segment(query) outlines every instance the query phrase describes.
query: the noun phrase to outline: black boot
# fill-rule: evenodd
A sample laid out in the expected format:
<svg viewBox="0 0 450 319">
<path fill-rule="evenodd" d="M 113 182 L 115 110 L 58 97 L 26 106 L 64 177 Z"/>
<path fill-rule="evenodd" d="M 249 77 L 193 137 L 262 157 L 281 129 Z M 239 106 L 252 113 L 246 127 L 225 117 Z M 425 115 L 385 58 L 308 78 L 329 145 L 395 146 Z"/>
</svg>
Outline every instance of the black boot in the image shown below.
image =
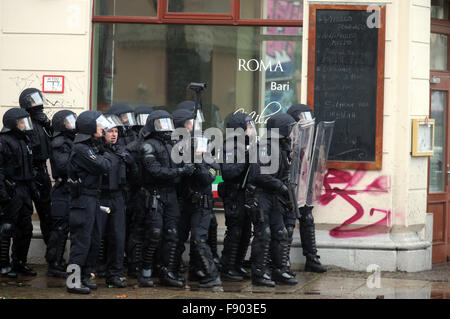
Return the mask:
<svg viewBox="0 0 450 319">
<path fill-rule="evenodd" d="M 106 279 L 106 284 L 107 284 L 109 288 L 123 288 L 127 287 L 127 284 L 125 280 L 123 280 L 118 276 L 113 276 L 113 277 Z"/>
<path fill-rule="evenodd" d="M 189 270 L 188 279 L 189 281 L 198 282 L 205 279 L 206 275 L 202 270 L 198 270 L 193 267 L 192 266 Z"/>
<path fill-rule="evenodd" d="M 238 247 L 239 243 L 235 239 L 237 238 L 227 238 L 222 254 L 221 267 L 221 277 L 223 281 L 237 282 L 245 280 L 244 278 L 236 269 L 236 263 L 238 252 Z"/>
<path fill-rule="evenodd" d="M 9 254 L 10 244 L 11 238 L 9 237 L 4 236 L 4 238 L 0 240 L 0 275 L 3 277 L 13 278 L 17 278 L 17 274 L 16 272 L 12 270 L 12 268 L 10 264 Z"/>
<path fill-rule="evenodd" d="M 216 266 L 220 266 L 220 260 L 218 255 L 217 244 L 217 227 L 218 227 L 216 218 L 214 213 L 212 213 L 212 217 L 209 229 L 208 235 L 208 239 L 207 243 L 209 247 L 210 247 L 214 262 L 215 262 Z"/>
<path fill-rule="evenodd" d="M 51 262 L 48 266 L 47 272 L 47 276 L 52 277 L 63 278 L 67 278 L 68 275 L 64 268 L 56 262 L 52 263 Z"/>
<path fill-rule="evenodd" d="M 37 274 L 37 272 L 29 266 L 26 262 L 19 261 L 15 261 L 14 260 L 12 269 L 13 267 L 14 272 L 25 275 L 26 276 L 36 276 Z"/>
<path fill-rule="evenodd" d="M 154 285 L 153 281 L 151 280 L 152 270 L 150 269 L 142 269 L 139 274 L 138 278 L 138 282 L 140 287 L 153 287 Z"/>
<path fill-rule="evenodd" d="M 82 284 L 81 283 L 80 287 L 66 287 L 67 291 L 67 292 L 75 294 L 90 294 L 90 289 Z"/>
<path fill-rule="evenodd" d="M 99 278 L 105 278 L 106 276 L 106 240 L 102 239 L 100 243 L 99 253 L 98 254 L 96 266 L 96 276 Z"/>
<path fill-rule="evenodd" d="M 298 283 L 298 281 L 287 271 L 286 270 L 274 269 L 272 272 L 272 278 L 275 282 L 276 284 L 285 285 L 297 285 Z"/>
<path fill-rule="evenodd" d="M 97 290 L 98 286 L 97 285 L 93 280 L 91 277 L 85 277 L 81 279 L 82 285 L 89 288 L 91 290 Z"/>
<path fill-rule="evenodd" d="M 218 272 L 211 253 L 205 241 L 201 239 L 200 243 L 195 242 L 195 245 L 198 259 L 202 269 L 205 274 L 205 278 L 201 279 L 199 282 L 199 288 L 209 288 L 222 285 Z"/>
<path fill-rule="evenodd" d="M 317 255 L 317 252 L 315 236 L 315 230 L 314 219 L 312 215 L 312 207 L 303 206 L 300 210 L 301 214 L 300 223 L 300 234 L 303 251 L 303 254 L 306 258 L 305 271 L 308 272 L 323 273 L 328 270 L 323 266 L 321 264 L 319 260 L 320 256 Z"/>
<path fill-rule="evenodd" d="M 254 241 L 252 248 L 252 255 L 251 259 L 252 263 L 252 284 L 258 286 L 275 287 L 275 283 L 272 279 L 268 270 L 270 246 L 270 242 L 266 239 L 256 238 L 257 242 Z"/>
<path fill-rule="evenodd" d="M 128 261 L 127 267 L 128 269 L 127 275 L 132 278 L 137 278 L 139 274 L 139 266 L 141 262 L 142 256 L 142 246 L 143 246 L 141 242 L 137 242 L 134 248 L 132 249 L 131 256 L 129 256 Z"/>
<path fill-rule="evenodd" d="M 287 230 L 284 228 L 280 230 L 275 234 L 276 238 L 272 240 L 271 245 L 272 267 L 273 267 L 272 274 L 272 278 L 276 284 L 287 285 L 295 285 L 299 282 L 289 273 L 289 243 L 288 234 Z"/>
<path fill-rule="evenodd" d="M 235 269 L 237 273 L 245 279 L 250 279 L 251 275 L 249 271 L 243 266 L 245 257 L 247 253 L 248 245 L 250 243 L 240 243 L 238 251 L 236 261 L 236 265 Z"/>
<path fill-rule="evenodd" d="M 166 265 L 161 268 L 160 279 L 159 281 L 160 285 L 173 287 L 180 288 L 184 287 L 184 282 L 178 278 L 176 271 L 177 271 L 177 263 L 178 259 L 177 248 L 177 242 L 167 242 L 164 249 L 163 253 L 166 254 L 167 261 Z"/>
</svg>

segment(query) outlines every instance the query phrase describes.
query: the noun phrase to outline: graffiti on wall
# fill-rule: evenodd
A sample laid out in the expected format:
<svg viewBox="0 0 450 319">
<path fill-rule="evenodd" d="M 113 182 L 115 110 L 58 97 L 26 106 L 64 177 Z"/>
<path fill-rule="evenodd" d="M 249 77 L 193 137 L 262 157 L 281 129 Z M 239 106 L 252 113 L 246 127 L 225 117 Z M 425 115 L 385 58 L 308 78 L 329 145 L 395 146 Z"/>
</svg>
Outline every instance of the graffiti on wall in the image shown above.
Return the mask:
<svg viewBox="0 0 450 319">
<path fill-rule="evenodd" d="M 65 76 L 64 90 L 64 94 L 54 94 L 46 93 L 45 97 L 50 107 L 59 108 L 68 108 L 85 106 L 83 102 L 78 100 L 79 96 L 84 96 L 85 92 L 84 88 L 86 84 L 86 79 L 85 75 L 80 75 L 76 76 Z M 17 93 L 17 97 L 12 102 L 18 105 L 18 100 L 20 93 L 27 88 L 33 87 L 42 90 L 42 83 L 43 79 L 41 74 L 31 73 L 25 76 L 13 76 L 8 78 Z"/>
<path fill-rule="evenodd" d="M 363 206 L 356 198 L 358 194 L 368 194 L 372 196 L 376 196 L 383 193 L 389 192 L 390 186 L 390 178 L 387 176 L 381 176 L 377 178 L 365 187 L 360 185 L 367 171 L 357 170 L 353 173 L 346 171 L 334 169 L 330 169 L 327 173 L 324 180 L 324 185 L 325 193 L 320 196 L 320 204 L 325 207 L 338 198 L 343 199 L 349 206 L 355 210 L 354 214 L 340 225 L 334 228 L 330 232 L 330 236 L 337 238 L 349 238 L 373 236 L 373 235 L 386 232 L 391 226 L 391 210 L 387 209 L 373 207 L 367 212 Z M 376 212 L 384 215 L 382 218 L 376 217 L 376 220 L 367 226 L 357 227 L 355 223 L 367 215 L 373 219 Z M 359 186 L 362 190 L 356 190 Z"/>
</svg>

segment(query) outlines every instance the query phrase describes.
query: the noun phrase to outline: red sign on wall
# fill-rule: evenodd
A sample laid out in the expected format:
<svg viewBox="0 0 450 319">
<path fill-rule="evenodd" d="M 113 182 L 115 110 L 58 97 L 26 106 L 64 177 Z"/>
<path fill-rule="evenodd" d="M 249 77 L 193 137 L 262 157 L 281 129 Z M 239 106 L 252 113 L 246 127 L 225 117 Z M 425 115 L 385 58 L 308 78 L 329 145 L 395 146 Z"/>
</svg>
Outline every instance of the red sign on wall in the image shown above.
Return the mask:
<svg viewBox="0 0 450 319">
<path fill-rule="evenodd" d="M 64 93 L 64 76 L 56 75 L 44 75 L 43 78 L 43 87 L 42 92 L 47 93 Z"/>
</svg>

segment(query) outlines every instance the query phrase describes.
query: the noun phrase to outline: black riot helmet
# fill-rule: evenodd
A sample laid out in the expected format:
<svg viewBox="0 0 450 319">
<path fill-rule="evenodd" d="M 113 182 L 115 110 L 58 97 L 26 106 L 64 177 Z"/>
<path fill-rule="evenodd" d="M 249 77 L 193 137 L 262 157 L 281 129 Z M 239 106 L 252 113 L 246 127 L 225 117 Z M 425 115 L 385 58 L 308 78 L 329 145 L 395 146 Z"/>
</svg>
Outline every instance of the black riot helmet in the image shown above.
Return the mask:
<svg viewBox="0 0 450 319">
<path fill-rule="evenodd" d="M 11 131 L 25 133 L 28 131 L 32 131 L 33 127 L 31 119 L 29 113 L 23 109 L 19 108 L 12 108 L 5 112 L 3 119 L 3 128 L 1 132 L 4 133 Z"/>
<path fill-rule="evenodd" d="M 287 138 L 290 136 L 293 126 L 297 123 L 295 119 L 290 115 L 285 113 L 278 113 L 270 118 L 267 122 L 268 137 L 272 138 L 276 138 L 280 139 Z M 271 130 L 278 129 L 278 134 L 274 131 Z"/>
<path fill-rule="evenodd" d="M 54 114 L 53 118 L 52 119 L 52 125 L 54 133 L 54 136 L 57 136 L 62 133 L 67 132 L 74 133 L 76 129 L 76 123 L 77 115 L 73 112 L 69 110 L 61 110 Z"/>
<path fill-rule="evenodd" d="M 102 112 L 98 111 L 83 111 L 78 117 L 76 121 L 77 134 L 74 142 L 82 142 L 91 139 L 97 131 L 97 125 L 101 126 L 103 130 L 107 130 L 111 125 L 111 124 L 105 117 Z"/>
<path fill-rule="evenodd" d="M 182 109 L 187 110 L 191 112 L 193 112 L 195 108 L 195 102 L 193 101 L 188 100 L 179 103 L 176 108 L 178 110 Z"/>
<path fill-rule="evenodd" d="M 288 109 L 287 114 L 291 115 L 297 122 L 301 120 L 312 120 L 314 115 L 313 110 L 308 106 L 304 104 L 298 104 L 292 106 Z"/>
<path fill-rule="evenodd" d="M 228 128 L 235 129 L 241 128 L 244 130 L 244 134 L 247 136 L 251 137 L 255 137 L 257 132 L 256 131 L 255 123 L 254 122 L 251 116 L 250 117 L 247 113 L 243 113 L 239 112 L 230 116 L 227 121 L 226 126 Z M 240 136 L 239 131 L 235 131 L 234 135 L 238 136 L 239 134 Z"/>
<path fill-rule="evenodd" d="M 193 121 L 194 117 L 192 112 L 186 109 L 177 109 L 172 113 L 173 117 L 173 120 L 175 128 L 184 128 L 187 121 L 191 121 L 192 128 L 193 126 Z"/>
<path fill-rule="evenodd" d="M 42 110 L 44 106 L 45 104 L 46 106 L 46 101 L 41 91 L 35 88 L 28 88 L 23 91 L 22 92 L 19 97 L 19 101 L 20 107 L 26 110 L 27 111 Z"/>
<path fill-rule="evenodd" d="M 145 126 L 148 116 L 154 111 L 153 107 L 144 105 L 142 106 L 140 106 L 135 109 L 134 112 L 137 124 L 136 125 L 141 127 Z"/>
<path fill-rule="evenodd" d="M 158 110 L 153 112 L 148 116 L 146 124 L 143 129 L 142 134 L 143 137 L 146 138 L 152 135 L 157 136 L 165 140 L 170 140 L 172 133 L 175 128 L 173 122 L 173 116 L 166 111 L 162 110 Z"/>
<path fill-rule="evenodd" d="M 131 127 L 136 125 L 136 119 L 134 114 L 134 110 L 129 106 L 125 104 L 115 104 L 109 108 L 107 112 L 107 114 L 112 114 L 116 115 L 121 119 L 122 123 L 125 127 Z"/>
</svg>

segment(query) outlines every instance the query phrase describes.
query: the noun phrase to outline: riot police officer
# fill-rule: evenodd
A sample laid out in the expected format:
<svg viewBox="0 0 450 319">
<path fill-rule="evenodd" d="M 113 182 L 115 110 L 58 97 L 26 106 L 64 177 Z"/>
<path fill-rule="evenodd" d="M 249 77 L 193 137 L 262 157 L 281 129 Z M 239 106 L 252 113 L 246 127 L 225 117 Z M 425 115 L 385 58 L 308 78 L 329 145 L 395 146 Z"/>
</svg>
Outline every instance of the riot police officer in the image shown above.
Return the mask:
<svg viewBox="0 0 450 319">
<path fill-rule="evenodd" d="M 142 185 L 141 178 L 135 178 L 127 176 L 128 182 L 128 189 L 126 203 L 126 242 L 125 247 L 127 260 L 128 276 L 133 278 L 137 278 L 140 264 L 142 260 L 142 247 L 145 233 L 144 224 L 145 209 L 143 204 L 145 200 L 145 195 L 141 189 Z M 146 123 L 147 117 L 155 110 L 150 106 L 140 106 L 135 109 L 136 124 L 133 128 L 137 136 L 136 140 L 128 144 L 126 148 L 136 162 L 136 168 L 139 176 L 141 176 L 142 168 L 139 161 L 139 149 L 142 142 L 139 134 Z"/>
<path fill-rule="evenodd" d="M 33 155 L 30 140 L 28 136 L 33 130 L 33 124 L 29 114 L 24 109 L 12 108 L 3 115 L 3 128 L 0 135 L 0 205 L 4 215 L 1 221 L 0 229 L 1 249 L 0 259 L 1 274 L 10 277 L 16 277 L 18 273 L 32 276 L 36 276 L 36 272 L 26 263 L 31 240 L 33 228 L 31 218 L 33 213 L 32 196 L 38 192 L 34 179 L 32 168 Z M 12 250 L 12 270 L 9 261 L 9 250 L 11 235 L 13 239 Z"/>
<path fill-rule="evenodd" d="M 43 111 L 45 102 L 45 98 L 40 90 L 33 88 L 27 88 L 20 94 L 19 101 L 20 107 L 26 110 L 29 114 L 33 123 L 33 132 L 31 135 L 31 141 L 33 152 L 33 168 L 36 184 L 38 191 L 34 195 L 32 199 L 39 217 L 41 230 L 45 244 L 47 244 L 50 235 L 51 227 L 51 201 L 50 197 L 51 185 L 46 162 L 49 158 L 51 149 L 50 145 L 51 127 L 51 123 L 48 117 Z"/>
<path fill-rule="evenodd" d="M 179 239 L 178 226 L 180 214 L 175 186 L 179 181 L 180 177 L 193 174 L 193 166 L 177 167 L 171 157 L 172 148 L 171 135 L 174 129 L 173 118 L 167 111 L 159 110 L 151 113 L 142 132 L 144 140 L 141 146 L 141 158 L 143 169 L 143 181 L 146 194 L 145 206 L 147 210 L 146 221 L 146 230 L 142 265 L 139 280 L 141 286 L 152 286 L 151 274 L 156 250 L 162 240 L 161 255 L 161 268 L 159 272 L 159 284 L 176 287 L 183 287 L 184 283 L 177 275 L 177 247 Z"/>
<path fill-rule="evenodd" d="M 208 233 L 208 239 L 207 241 L 213 255 L 214 259 L 215 262 L 218 267 L 220 266 L 220 262 L 217 249 L 217 237 L 218 225 L 216 216 L 213 210 L 213 212 Z M 177 111 L 180 110 L 184 110 L 189 111 L 192 115 L 194 112 L 195 107 L 195 103 L 194 101 L 186 100 L 187 101 L 180 102 L 177 106 Z"/>
<path fill-rule="evenodd" d="M 235 133 L 227 137 L 224 147 L 225 159 L 221 166 L 222 177 L 224 182 L 220 184 L 218 190 L 224 204 L 225 212 L 225 221 L 227 228 L 224 240 L 224 246 L 221 259 L 221 276 L 224 281 L 241 281 L 250 277 L 249 273 L 243 266 L 243 262 L 250 242 L 251 234 L 251 218 L 244 206 L 245 204 L 245 196 L 246 180 L 248 180 L 248 172 L 250 168 L 248 149 L 250 145 L 250 138 L 256 134 L 256 130 L 252 118 L 245 113 L 238 113 L 231 116 L 228 120 L 226 125 L 228 129 L 234 129 Z M 239 152 L 245 155 L 245 163 L 239 163 L 237 157 Z M 227 144 L 233 145 L 233 150 L 228 149 Z"/>
<path fill-rule="evenodd" d="M 124 146 L 117 144 L 119 128 L 122 124 L 120 120 L 116 115 L 107 115 L 106 118 L 112 123 L 105 132 L 105 154 L 109 154 L 111 161 L 111 167 L 109 171 L 102 176 L 100 200 L 101 209 L 97 211 L 99 223 L 101 224 L 101 231 L 100 238 L 105 237 L 106 263 L 106 284 L 112 287 L 121 288 L 126 287 L 126 282 L 122 279 L 123 264 L 125 245 L 125 195 L 124 190 L 127 179 L 127 173 L 131 174 L 135 179 L 138 178 L 135 167 L 135 163 L 130 154 L 126 151 Z M 127 172 L 127 165 L 129 169 Z"/>
<path fill-rule="evenodd" d="M 47 275 L 58 277 L 67 277 L 66 266 L 63 257 L 69 230 L 69 207 L 70 193 L 67 181 L 67 167 L 72 149 L 76 131 L 76 114 L 69 110 L 62 110 L 55 113 L 52 119 L 52 127 L 54 134 L 51 143 L 51 153 L 50 160 L 52 171 L 52 175 L 55 182 L 51 192 L 52 208 L 51 216 L 52 226 L 47 247 L 46 258 L 48 265 Z"/>
<path fill-rule="evenodd" d="M 136 139 L 137 135 L 133 128 L 137 124 L 136 122 L 135 115 L 133 109 L 129 106 L 125 104 L 114 104 L 108 109 L 107 114 L 115 115 L 119 117 L 123 125 L 119 129 L 119 139 L 118 141 L 119 145 L 127 145 Z"/>
<path fill-rule="evenodd" d="M 154 110 L 152 106 L 143 105 L 138 107 L 134 110 L 134 111 L 136 122 L 136 124 L 132 127 L 135 132 L 137 137 L 139 137 L 140 130 L 145 126 L 146 121 L 148 117 Z"/>
<path fill-rule="evenodd" d="M 290 157 L 290 142 L 289 137 L 296 122 L 289 114 L 276 114 L 267 121 L 267 139 L 263 139 L 261 145 L 266 153 L 272 159 L 268 164 L 260 164 L 259 172 L 254 175 L 253 182 L 257 188 L 255 196 L 260 210 L 255 210 L 253 215 L 254 231 L 254 238 L 252 244 L 251 258 L 252 264 L 252 282 L 256 285 L 274 286 L 276 284 L 296 285 L 297 281 L 289 271 L 289 245 L 288 234 L 283 219 L 281 206 L 288 196 L 287 178 L 289 174 Z M 269 173 L 263 172 L 263 168 L 272 164 L 272 160 L 278 160 L 277 172 Z M 273 269 L 271 275 L 269 271 L 269 254 L 271 259 Z M 272 149 L 272 144 L 279 145 L 279 154 L 276 149 Z"/>
<path fill-rule="evenodd" d="M 215 179 L 217 171 L 219 167 L 216 163 L 207 164 L 203 158 L 195 162 L 195 170 L 191 176 L 182 178 L 177 190 L 181 215 L 179 231 L 179 255 L 178 260 L 181 261 L 181 256 L 185 248 L 184 245 L 189 236 L 189 232 L 191 232 L 190 248 L 189 275 L 189 279 L 193 281 L 199 281 L 199 287 L 206 288 L 221 285 L 221 281 L 218 272 L 211 250 L 207 242 L 213 211 L 212 184 Z M 200 156 L 208 150 L 202 147 L 208 142 L 200 137 L 197 139 L 192 136 L 194 117 L 192 112 L 181 109 L 173 112 L 174 122 L 176 128 L 185 129 L 189 134 L 189 138 L 182 140 L 180 150 L 181 155 L 186 151 L 191 155 L 189 162 L 193 162 L 195 156 Z"/>
<path fill-rule="evenodd" d="M 74 275 L 81 270 L 81 283 L 75 278 L 75 282 L 68 280 L 67 289 L 69 293 L 89 294 L 91 289 L 97 289 L 97 285 L 91 281 L 90 273 L 94 270 L 88 266 L 94 265 L 97 257 L 99 244 L 98 239 L 101 233 L 100 225 L 96 219 L 100 206 L 100 188 L 103 174 L 108 173 L 111 167 L 111 160 L 109 154 L 102 151 L 101 142 L 103 130 L 109 128 L 110 122 L 98 111 L 85 111 L 79 115 L 76 121 L 77 132 L 69 161 L 68 170 L 69 184 L 71 189 L 69 222 L 71 245 L 68 272 L 75 268 Z"/>
<path fill-rule="evenodd" d="M 315 228 L 314 219 L 312 213 L 313 207 L 312 207 L 306 205 L 299 208 L 300 212 L 299 225 L 299 231 L 303 250 L 303 254 L 306 258 L 305 271 L 310 272 L 322 273 L 328 270 L 321 264 L 317 252 L 315 236 Z M 297 121 L 311 120 L 313 117 L 313 112 L 311 108 L 304 104 L 292 105 L 287 112 L 289 114 Z"/>
</svg>

